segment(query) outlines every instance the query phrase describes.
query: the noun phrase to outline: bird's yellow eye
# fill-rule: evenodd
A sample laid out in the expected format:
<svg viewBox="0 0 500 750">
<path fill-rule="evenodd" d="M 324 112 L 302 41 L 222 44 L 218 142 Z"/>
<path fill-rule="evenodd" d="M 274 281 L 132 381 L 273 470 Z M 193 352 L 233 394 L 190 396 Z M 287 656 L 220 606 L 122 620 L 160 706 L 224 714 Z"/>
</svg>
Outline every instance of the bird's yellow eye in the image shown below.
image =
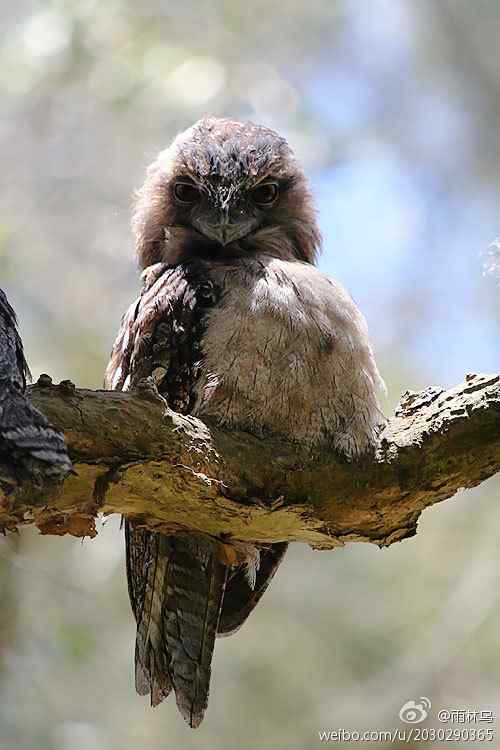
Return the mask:
<svg viewBox="0 0 500 750">
<path fill-rule="evenodd" d="M 267 182 L 259 185 L 252 191 L 251 195 L 254 202 L 261 206 L 270 206 L 276 201 L 279 191 L 277 182 Z"/>
<path fill-rule="evenodd" d="M 192 182 L 184 181 L 174 183 L 173 192 L 175 200 L 179 203 L 187 205 L 196 203 L 200 197 L 200 192 L 196 186 Z"/>
</svg>

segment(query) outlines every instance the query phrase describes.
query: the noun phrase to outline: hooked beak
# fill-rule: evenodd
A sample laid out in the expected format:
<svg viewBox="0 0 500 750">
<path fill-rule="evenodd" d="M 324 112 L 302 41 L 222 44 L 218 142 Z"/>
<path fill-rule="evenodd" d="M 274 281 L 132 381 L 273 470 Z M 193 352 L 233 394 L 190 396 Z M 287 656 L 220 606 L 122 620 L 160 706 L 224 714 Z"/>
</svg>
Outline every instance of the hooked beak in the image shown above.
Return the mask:
<svg viewBox="0 0 500 750">
<path fill-rule="evenodd" d="M 254 217 L 249 217 L 245 214 L 240 218 L 235 218 L 225 211 L 211 216 L 207 216 L 203 215 L 193 218 L 193 223 L 196 229 L 207 238 L 224 246 L 243 238 L 255 230 L 258 226 L 258 220 Z"/>
</svg>

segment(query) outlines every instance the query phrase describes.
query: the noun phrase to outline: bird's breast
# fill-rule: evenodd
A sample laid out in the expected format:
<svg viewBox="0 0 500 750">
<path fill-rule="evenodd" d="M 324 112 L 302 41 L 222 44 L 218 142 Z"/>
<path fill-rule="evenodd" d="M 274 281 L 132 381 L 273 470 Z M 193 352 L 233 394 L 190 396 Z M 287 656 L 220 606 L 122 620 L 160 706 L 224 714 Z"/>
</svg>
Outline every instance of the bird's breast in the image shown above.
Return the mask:
<svg viewBox="0 0 500 750">
<path fill-rule="evenodd" d="M 310 265 L 268 259 L 265 263 L 249 263 L 214 280 L 222 290 L 219 303 L 208 315 L 201 345 L 202 357 L 193 413 L 200 417 L 213 417 L 222 424 L 242 428 L 260 435 L 273 433 L 295 441 L 311 444 L 330 439 L 340 449 L 350 454 L 358 453 L 372 440 L 375 423 L 379 421 L 376 393 L 378 375 L 361 316 L 344 290 Z"/>
</svg>

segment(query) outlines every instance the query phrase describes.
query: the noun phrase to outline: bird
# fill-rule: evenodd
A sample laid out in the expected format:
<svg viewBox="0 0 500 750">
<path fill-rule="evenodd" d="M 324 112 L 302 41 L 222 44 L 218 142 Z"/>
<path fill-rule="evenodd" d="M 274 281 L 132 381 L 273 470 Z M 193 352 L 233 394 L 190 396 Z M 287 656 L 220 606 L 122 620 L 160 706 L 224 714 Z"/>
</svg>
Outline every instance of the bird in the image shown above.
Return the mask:
<svg viewBox="0 0 500 750">
<path fill-rule="evenodd" d="M 17 482 L 29 481 L 36 487 L 40 488 L 52 483 L 58 483 L 73 471 L 63 434 L 50 425 L 45 416 L 33 406 L 26 393 L 27 382 L 31 377 L 18 330 L 16 315 L 4 291 L 0 288 L 0 463 L 7 473 L 0 472 L 0 483 L 9 490 L 13 479 Z"/>
<path fill-rule="evenodd" d="M 372 449 L 381 422 L 378 395 L 384 385 L 375 361 L 365 319 L 343 286 L 316 268 L 321 239 L 316 212 L 307 179 L 286 139 L 271 129 L 254 123 L 206 116 L 178 135 L 148 168 L 143 186 L 137 191 L 132 221 L 136 255 L 142 274 L 142 291 L 123 317 L 106 372 L 105 388 L 130 391 L 149 378 L 170 408 L 182 414 L 211 419 L 224 428 L 244 430 L 263 440 L 271 434 L 313 450 L 323 447 L 353 459 Z M 178 708 L 190 727 L 198 728 L 206 710 L 215 637 L 234 633 L 253 611 L 286 553 L 287 541 L 277 540 L 271 544 L 243 544 L 233 539 L 236 563 L 230 565 L 219 552 L 219 539 L 189 531 L 168 535 L 142 528 L 137 518 L 125 518 L 126 563 L 129 593 L 136 624 L 135 681 L 138 694 L 150 694 L 153 707 L 174 691 Z"/>
</svg>

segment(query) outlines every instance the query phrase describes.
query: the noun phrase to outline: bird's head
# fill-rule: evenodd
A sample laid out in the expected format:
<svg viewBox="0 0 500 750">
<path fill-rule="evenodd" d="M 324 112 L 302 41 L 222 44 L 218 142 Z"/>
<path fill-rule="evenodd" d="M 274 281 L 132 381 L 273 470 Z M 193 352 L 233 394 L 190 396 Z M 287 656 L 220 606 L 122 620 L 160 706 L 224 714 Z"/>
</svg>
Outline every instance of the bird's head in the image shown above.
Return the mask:
<svg viewBox="0 0 500 750">
<path fill-rule="evenodd" d="M 286 259 L 295 259 L 313 263 L 320 244 L 320 236 L 312 201 L 305 177 L 285 139 L 272 130 L 252 124 L 223 119 L 203 118 L 177 137 L 169 148 L 162 152 L 148 170 L 145 182 L 138 194 L 132 223 L 139 263 L 143 268 L 157 262 L 175 263 L 196 258 L 226 259 L 265 252 Z"/>
</svg>

